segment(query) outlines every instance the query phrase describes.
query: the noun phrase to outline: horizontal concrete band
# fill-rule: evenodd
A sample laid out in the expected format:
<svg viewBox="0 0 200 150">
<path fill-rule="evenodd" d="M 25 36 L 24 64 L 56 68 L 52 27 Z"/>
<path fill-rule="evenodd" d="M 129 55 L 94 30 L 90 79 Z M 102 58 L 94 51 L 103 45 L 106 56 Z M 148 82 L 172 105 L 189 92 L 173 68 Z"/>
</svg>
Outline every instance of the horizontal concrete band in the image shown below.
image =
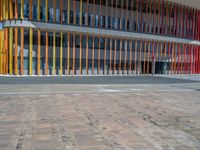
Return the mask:
<svg viewBox="0 0 200 150">
<path fill-rule="evenodd" d="M 80 33 L 98 36 L 109 37 L 117 38 L 130 39 L 138 39 L 155 41 L 166 42 L 180 43 L 187 44 L 196 45 L 200 45 L 200 41 L 185 39 L 180 38 L 163 36 L 157 35 L 148 34 L 140 33 L 129 32 L 113 30 L 108 29 L 94 28 L 77 26 L 69 25 L 65 25 L 49 23 L 40 22 L 28 21 L 14 20 L 10 20 L 8 21 L 4 21 L 3 24 L 3 28 L 17 27 L 32 28 L 44 30 L 59 32 L 72 32 L 80 34 Z"/>
</svg>

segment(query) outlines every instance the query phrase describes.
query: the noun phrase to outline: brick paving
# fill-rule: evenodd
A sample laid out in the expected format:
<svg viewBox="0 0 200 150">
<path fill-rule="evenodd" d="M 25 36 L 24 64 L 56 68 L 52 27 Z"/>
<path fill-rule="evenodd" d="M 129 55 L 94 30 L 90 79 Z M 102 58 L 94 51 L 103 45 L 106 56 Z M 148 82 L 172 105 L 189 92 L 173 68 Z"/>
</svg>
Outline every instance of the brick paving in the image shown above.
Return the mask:
<svg viewBox="0 0 200 150">
<path fill-rule="evenodd" d="M 188 91 L 181 90 L 166 92 L 168 91 L 159 91 L 155 90 L 150 92 L 139 91 L 131 92 L 99 93 L 93 92 L 85 94 L 86 93 L 48 94 L 32 94 L 0 95 L 0 150 L 63 150 L 67 149 L 88 150 L 110 150 L 114 149 L 125 150 L 188 150 L 193 149 L 200 150 L 200 92 L 194 90 Z"/>
</svg>

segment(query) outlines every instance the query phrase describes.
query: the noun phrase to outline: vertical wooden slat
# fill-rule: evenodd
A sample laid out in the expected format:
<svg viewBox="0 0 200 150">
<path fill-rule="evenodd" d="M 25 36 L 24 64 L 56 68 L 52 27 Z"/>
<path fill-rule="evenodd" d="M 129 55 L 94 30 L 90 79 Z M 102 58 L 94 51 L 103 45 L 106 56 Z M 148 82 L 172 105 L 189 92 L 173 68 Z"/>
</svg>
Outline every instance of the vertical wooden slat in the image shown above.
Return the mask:
<svg viewBox="0 0 200 150">
<path fill-rule="evenodd" d="M 147 74 L 149 74 L 150 62 L 150 50 L 151 42 L 149 40 L 148 45 L 148 55 L 147 68 Z"/>
<path fill-rule="evenodd" d="M 132 49 L 133 44 L 132 46 L 132 39 L 130 42 L 130 56 L 129 69 L 129 70 L 132 75 L 132 53 L 133 47 Z"/>
<path fill-rule="evenodd" d="M 68 39 L 68 44 L 67 57 L 68 58 L 67 61 L 68 68 L 67 66 L 68 70 L 68 75 L 70 75 L 70 34 L 69 31 L 67 35 L 68 35 L 67 41 Z"/>
<path fill-rule="evenodd" d="M 186 47 L 187 51 L 186 52 L 187 66 L 187 71 L 186 69 L 188 75 L 189 73 L 189 56 L 188 58 L 189 54 L 189 44 L 187 44 Z M 198 59 L 198 52 L 196 56 L 197 56 Z"/>
<path fill-rule="evenodd" d="M 9 72 L 11 76 L 13 73 L 13 28 L 9 28 Z"/>
<path fill-rule="evenodd" d="M 148 1 L 144 1 L 146 2 L 146 15 L 145 13 L 146 17 L 145 16 L 146 22 L 145 20 L 146 23 L 145 32 L 148 32 L 148 21 L 149 17 L 148 12 Z"/>
<path fill-rule="evenodd" d="M 94 74 L 94 60 L 95 52 L 95 48 L 94 43 L 95 37 L 93 35 L 92 46 L 92 74 Z"/>
<path fill-rule="evenodd" d="M 60 75 L 64 74 L 63 73 L 63 34 L 61 31 L 60 36 Z"/>
<path fill-rule="evenodd" d="M 46 0 L 46 12 L 45 16 L 46 14 L 46 19 L 45 19 L 47 23 L 48 21 L 48 0 Z"/>
<path fill-rule="evenodd" d="M 24 0 L 21 0 L 21 19 L 24 20 Z"/>
<path fill-rule="evenodd" d="M 2 42 L 3 40 L 2 32 L 4 31 L 0 31 L 0 74 L 3 74 L 3 54 L 4 56 L 3 52 L 4 53 L 2 48 L 3 46 Z"/>
<path fill-rule="evenodd" d="M 154 28 L 153 26 L 154 32 L 155 35 L 156 33 L 155 29 L 156 23 L 156 9 L 157 11 L 156 4 L 156 0 L 154 0 L 154 23 L 153 24 Z"/>
<path fill-rule="evenodd" d="M 2 0 L 2 20 L 5 20 L 6 19 L 6 16 L 5 16 L 6 14 L 5 14 L 5 11 L 6 11 L 6 4 L 5 4 L 6 0 Z M 8 31 L 8 32 L 10 32 Z M 8 33 L 8 34 L 10 34 Z M 8 41 L 10 41 L 8 40 Z"/>
<path fill-rule="evenodd" d="M 147 73 L 146 72 L 146 42 L 145 40 L 144 53 L 144 61 L 143 74 Z"/>
<path fill-rule="evenodd" d="M 86 38 L 86 73 L 88 76 L 88 53 L 89 49 L 88 51 L 88 43 L 89 45 L 88 41 L 88 37 L 89 38 L 87 33 Z"/>
<path fill-rule="evenodd" d="M 196 23 L 195 25 L 196 15 L 196 9 L 194 7 L 192 17 L 193 17 L 192 20 L 192 38 L 194 41 L 195 37 L 195 31 Z"/>
<path fill-rule="evenodd" d="M 80 0 L 80 26 L 82 26 L 82 12 L 83 8 L 82 10 L 83 6 L 82 0 Z"/>
<path fill-rule="evenodd" d="M 2 21 L 3 20 L 2 15 L 3 14 L 2 9 L 3 11 L 2 2 L 4 1 L 1 0 L 0 3 L 0 21 Z"/>
<path fill-rule="evenodd" d="M 38 59 L 38 60 L 37 64 L 38 62 L 37 67 L 38 71 L 37 69 L 37 74 L 40 75 L 40 70 L 41 66 L 40 65 L 41 51 L 41 32 L 38 28 L 38 57 L 37 55 Z"/>
<path fill-rule="evenodd" d="M 170 71 L 171 69 L 171 74 L 173 74 L 173 68 L 174 56 L 174 43 L 172 43 L 172 48 L 171 61 L 171 68 Z"/>
<path fill-rule="evenodd" d="M 138 25 L 139 27 L 138 20 L 139 22 L 138 17 L 139 19 L 138 15 L 139 7 L 139 2 L 138 1 L 140 0 L 136 0 L 136 30 L 138 33 Z"/>
<path fill-rule="evenodd" d="M 129 0 L 126 0 L 126 15 L 125 26 L 125 30 L 128 30 L 128 24 L 127 26 L 128 21 L 126 21 L 130 18 L 128 17 L 129 15 L 128 10 L 129 4 Z"/>
<path fill-rule="evenodd" d="M 126 48 L 124 51 L 124 71 L 128 70 L 127 69 L 127 51 L 128 45 L 128 41 L 125 42 L 127 43 L 125 48 Z"/>
<path fill-rule="evenodd" d="M 5 56 L 6 54 L 5 58 L 6 57 L 5 61 L 6 67 L 5 65 L 6 70 L 5 68 L 5 74 L 8 74 L 9 64 L 8 66 L 9 60 L 8 56 L 9 58 L 9 54 L 8 50 L 9 52 L 8 46 L 9 48 L 9 41 L 8 37 L 9 33 L 9 29 L 7 27 L 5 30 L 5 44 L 4 42 L 5 46 L 5 54 L 6 52 Z"/>
<path fill-rule="evenodd" d="M 190 67 L 190 74 L 192 74 L 192 68 L 191 63 L 192 63 L 191 50 L 192 45 L 189 45 L 189 57 L 188 55 L 189 59 L 189 61 L 190 65 L 189 63 Z"/>
<path fill-rule="evenodd" d="M 179 75 L 180 73 L 180 43 L 178 43 L 178 68 L 177 69 Z"/>
<path fill-rule="evenodd" d="M 68 24 L 70 24 L 70 0 L 68 0 L 68 9 L 67 7 L 68 13 Z"/>
<path fill-rule="evenodd" d="M 56 67 L 55 69 L 56 63 L 56 32 L 53 32 L 53 71 L 52 72 L 54 76 L 56 72 Z"/>
<path fill-rule="evenodd" d="M 150 0 L 150 13 L 149 17 L 150 15 L 149 20 L 149 33 L 151 33 L 151 29 L 152 17 L 152 11 L 151 13 L 152 7 L 151 9 L 152 5 L 152 0 Z"/>
<path fill-rule="evenodd" d="M 162 25 L 162 29 L 161 33 L 163 36 L 164 32 L 164 0 L 162 0 L 162 23 L 161 27 Z"/>
<path fill-rule="evenodd" d="M 104 43 L 105 41 L 104 46 L 104 74 L 108 74 L 106 72 L 106 53 L 107 43 L 107 39 L 105 37 L 105 39 Z"/>
<path fill-rule="evenodd" d="M 138 74 L 140 74 L 141 70 L 142 56 L 142 47 L 143 41 L 141 39 L 140 44 L 140 48 L 139 57 L 138 70 Z"/>
<path fill-rule="evenodd" d="M 123 22 L 122 18 L 124 17 L 123 14 L 123 10 L 124 0 L 121 0 L 121 8 L 120 21 L 120 30 L 122 30 L 122 20 Z"/>
<path fill-rule="evenodd" d="M 198 72 L 196 73 L 200 74 L 200 47 L 198 45 Z"/>
<path fill-rule="evenodd" d="M 53 0 L 53 21 L 55 24 L 56 20 L 56 0 Z"/>
<path fill-rule="evenodd" d="M 178 7 L 179 5 L 177 3 L 176 8 L 176 37 L 178 37 Z"/>
<path fill-rule="evenodd" d="M 80 54 L 79 58 L 80 56 L 79 61 L 79 66 L 80 64 L 79 69 L 79 74 L 82 75 L 82 34 L 80 34 Z"/>
<path fill-rule="evenodd" d="M 9 8 L 10 10 L 9 5 L 9 1 L 6 1 L 6 20 L 10 19 L 9 18 L 9 13 L 10 11 Z"/>
<path fill-rule="evenodd" d="M 138 42 L 139 41 L 135 40 L 135 55 L 134 53 L 135 57 L 135 66 L 134 64 L 135 76 L 137 73 L 137 48 Z"/>
<path fill-rule="evenodd" d="M 73 34 L 73 68 L 72 66 L 73 70 L 73 75 L 75 75 L 75 67 L 76 59 L 75 61 L 76 53 L 76 47 L 75 43 L 76 39 L 76 36 L 77 35 Z"/>
<path fill-rule="evenodd" d="M 8 6 L 7 7 L 9 8 L 6 10 L 10 12 L 8 12 L 9 14 L 9 19 L 12 19 L 13 17 L 13 2 L 10 0 L 8 0 Z"/>
<path fill-rule="evenodd" d="M 3 66 L 4 60 L 3 59 L 4 55 L 3 46 L 3 39 L 4 41 L 3 36 L 3 31 L 0 31 L 0 74 L 4 74 L 3 71 Z"/>
<path fill-rule="evenodd" d="M 160 43 L 160 58 L 164 57 L 163 56 L 163 45 L 164 44 Z"/>
<path fill-rule="evenodd" d="M 29 52 L 30 50 L 29 55 L 29 75 L 32 75 L 32 60 L 33 46 L 33 30 L 34 29 L 30 28 L 30 48 Z"/>
<path fill-rule="evenodd" d="M 133 19 L 134 21 L 134 13 L 133 9 L 134 5 L 134 1 L 132 0 L 131 0 L 131 9 L 132 7 L 131 12 L 131 24 L 130 22 L 131 28 L 132 33 L 133 31 L 133 27 L 134 23 Z M 117 7 L 117 6 L 116 5 L 116 7 Z"/>
<path fill-rule="evenodd" d="M 40 21 L 40 7 L 41 3 L 40 5 L 40 0 L 38 0 L 38 9 L 37 7 L 38 11 L 38 14 L 37 12 L 38 16 L 36 17 L 38 17 L 38 21 Z"/>
<path fill-rule="evenodd" d="M 186 34 L 185 35 L 187 39 L 188 37 L 188 8 L 187 6 L 185 14 L 186 24 Z"/>
<path fill-rule="evenodd" d="M 93 6 L 92 4 L 93 12 L 92 25 L 94 28 L 95 22 L 95 0 L 93 0 Z"/>
<path fill-rule="evenodd" d="M 60 22 L 62 25 L 63 19 L 63 0 L 60 0 Z"/>
<path fill-rule="evenodd" d="M 164 57 L 166 60 L 167 52 L 167 43 L 165 41 L 164 46 Z"/>
<path fill-rule="evenodd" d="M 183 71 L 184 59 L 183 61 L 184 49 L 183 44 L 181 44 L 181 74 L 185 73 Z"/>
<path fill-rule="evenodd" d="M 193 74 L 195 74 L 195 57 L 196 45 L 193 47 L 193 49 L 192 56 L 193 54 L 192 66 L 193 66 L 192 69 Z"/>
<path fill-rule="evenodd" d="M 159 42 L 157 40 L 157 44 L 156 48 L 157 46 L 156 53 L 156 59 L 158 59 L 159 55 L 159 49 L 158 51 L 159 47 Z"/>
<path fill-rule="evenodd" d="M 100 40 L 101 39 L 99 35 L 98 48 L 98 74 L 100 74 L 100 58 L 101 60 L 100 55 L 100 47 L 101 49 L 100 45 L 101 47 L 100 43 L 101 45 Z"/>
<path fill-rule="evenodd" d="M 117 42 L 116 38 L 115 37 L 114 44 L 114 74 L 116 70 L 116 54 Z"/>
<path fill-rule="evenodd" d="M 120 52 L 119 56 L 120 54 L 119 67 L 119 71 L 122 71 L 122 64 L 121 61 L 122 63 L 121 57 L 122 59 L 122 45 L 123 43 L 121 38 L 120 41 Z"/>
<path fill-rule="evenodd" d="M 155 60 L 154 55 L 155 43 L 156 42 L 152 41 L 152 59 L 151 57 L 152 64 L 152 66 L 153 68 L 154 58 Z M 153 75 L 155 73 L 152 71 L 154 71 L 152 67 L 151 70 Z M 155 69 L 155 68 L 154 67 L 154 69 Z"/>
<path fill-rule="evenodd" d="M 45 56 L 45 66 L 46 64 L 45 69 L 45 75 L 48 75 L 48 32 L 46 32 L 46 43 Z"/>
<path fill-rule="evenodd" d="M 157 32 L 158 35 L 160 33 L 160 29 L 161 19 L 160 10 L 161 12 L 160 7 L 160 1 L 158 1 L 158 16 L 157 20 L 158 18 L 157 22 L 157 26 L 158 32 L 157 30 L 158 34 Z"/>
<path fill-rule="evenodd" d="M 187 63 L 186 56 L 186 45 L 184 43 L 184 74 L 186 74 L 187 67 L 186 64 Z M 196 56 L 196 55 L 195 54 L 195 56 Z"/>
<path fill-rule="evenodd" d="M 112 70 L 112 42 L 113 42 L 111 38 L 110 39 L 110 64 L 109 69 L 110 73 Z"/>
<path fill-rule="evenodd" d="M 184 39 L 185 35 L 185 17 L 184 19 L 185 11 L 185 6 L 183 6 L 182 11 L 182 21 L 183 19 L 182 24 L 183 24 L 182 31 L 182 36 Z"/>
<path fill-rule="evenodd" d="M 14 4 L 15 14 L 15 19 L 18 19 L 18 0 L 15 0 L 15 6 Z"/>
<path fill-rule="evenodd" d="M 100 0 L 99 13 L 99 19 L 100 17 L 99 22 L 99 26 L 101 29 L 102 25 L 101 23 L 102 23 L 101 19 L 102 15 L 102 0 Z"/>
<path fill-rule="evenodd" d="M 110 14 L 111 18 L 110 18 L 111 30 L 112 28 L 112 24 L 113 12 L 113 0 L 110 0 L 111 2 Z"/>
<path fill-rule="evenodd" d="M 143 8 L 144 2 L 145 1 L 141 0 L 140 4 L 141 10 L 140 19 L 141 25 L 140 32 L 143 32 L 143 24 L 142 26 L 143 22 Z M 128 7 L 128 6 L 127 5 L 127 7 Z"/>
<path fill-rule="evenodd" d="M 166 20 L 165 24 L 166 28 L 165 26 L 166 30 L 166 35 L 168 35 L 168 21 L 169 23 L 168 19 L 169 21 L 168 14 L 169 16 L 168 7 L 168 1 L 166 1 Z"/>
<path fill-rule="evenodd" d="M 174 44 L 174 59 L 173 57 L 174 61 L 174 65 L 173 68 L 174 66 L 173 71 L 175 75 L 176 73 L 176 68 L 177 70 L 176 66 L 176 62 L 177 64 L 176 59 L 176 55 L 177 57 L 176 50 L 177 52 L 176 48 L 176 44 Z"/>
<path fill-rule="evenodd" d="M 18 30 L 19 29 L 15 28 L 15 37 L 14 38 L 15 42 L 14 40 L 15 45 L 14 54 L 15 52 L 14 61 L 14 71 L 15 75 L 18 75 Z"/>
<path fill-rule="evenodd" d="M 30 5 L 29 10 L 30 12 L 29 15 L 30 13 L 29 18 L 31 21 L 33 16 L 32 14 L 33 14 L 32 10 L 33 4 L 32 2 L 34 1 L 30 0 L 29 3 L 29 7 Z"/>
</svg>

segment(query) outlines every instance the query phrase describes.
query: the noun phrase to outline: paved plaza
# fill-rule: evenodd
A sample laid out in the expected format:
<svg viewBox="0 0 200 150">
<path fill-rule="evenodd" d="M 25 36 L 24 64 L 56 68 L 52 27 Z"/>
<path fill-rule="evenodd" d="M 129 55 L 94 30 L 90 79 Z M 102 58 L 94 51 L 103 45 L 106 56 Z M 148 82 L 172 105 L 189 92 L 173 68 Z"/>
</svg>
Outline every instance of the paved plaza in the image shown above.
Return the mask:
<svg viewBox="0 0 200 150">
<path fill-rule="evenodd" d="M 196 80 L 187 78 L 187 81 L 181 77 L 176 79 L 163 77 L 143 77 L 143 79 L 138 77 L 126 77 L 132 79 L 132 84 L 123 84 L 126 80 L 126 78 L 121 79 L 116 77 L 118 84 L 103 83 L 104 79 L 100 83 L 90 84 L 78 84 L 78 78 L 76 84 L 58 84 L 62 79 L 57 78 L 58 81 L 52 82 L 52 84 L 47 84 L 44 82 L 40 84 L 34 84 L 31 78 L 21 78 L 23 84 L 13 78 L 12 81 L 18 84 L 7 83 L 0 78 L 0 150 L 96 150 L 190 150 L 200 150 L 200 83 Z M 24 84 L 25 80 L 29 80 L 30 84 Z M 138 84 L 133 85 L 134 81 Z M 135 80 L 141 80 L 137 83 Z"/>
</svg>

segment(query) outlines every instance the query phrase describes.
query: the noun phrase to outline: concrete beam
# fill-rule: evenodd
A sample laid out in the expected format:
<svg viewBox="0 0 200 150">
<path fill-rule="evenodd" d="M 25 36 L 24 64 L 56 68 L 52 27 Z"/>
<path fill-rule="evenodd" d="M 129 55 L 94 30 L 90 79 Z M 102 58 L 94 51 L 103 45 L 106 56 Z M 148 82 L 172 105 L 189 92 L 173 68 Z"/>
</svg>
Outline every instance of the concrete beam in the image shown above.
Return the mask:
<svg viewBox="0 0 200 150">
<path fill-rule="evenodd" d="M 30 21 L 13 20 L 11 21 L 4 21 L 3 24 L 3 28 L 17 27 L 32 28 L 48 31 L 65 32 L 81 33 L 85 34 L 88 33 L 89 35 L 93 35 L 107 37 L 111 37 L 129 39 L 135 39 L 150 40 L 154 41 L 171 42 L 181 43 L 195 45 L 200 45 L 200 41 L 186 39 L 173 37 L 164 36 L 149 34 L 140 33 L 130 32 L 125 31 L 113 30 L 97 28 L 83 27 L 71 25 L 65 25 L 49 23 L 38 22 Z"/>
</svg>

